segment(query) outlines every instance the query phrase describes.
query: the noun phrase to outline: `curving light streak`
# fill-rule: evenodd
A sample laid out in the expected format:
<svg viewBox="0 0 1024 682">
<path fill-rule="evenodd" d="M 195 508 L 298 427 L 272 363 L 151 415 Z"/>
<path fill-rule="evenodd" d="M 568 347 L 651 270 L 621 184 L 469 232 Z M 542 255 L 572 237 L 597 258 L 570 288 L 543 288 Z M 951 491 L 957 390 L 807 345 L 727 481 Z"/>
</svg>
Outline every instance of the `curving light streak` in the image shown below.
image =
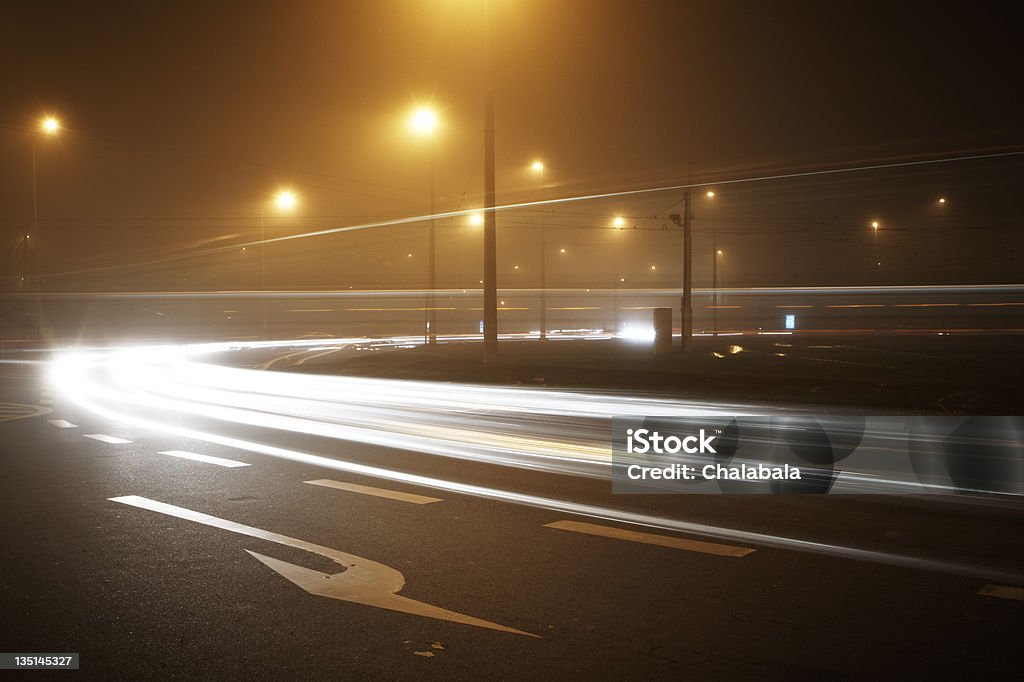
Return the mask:
<svg viewBox="0 0 1024 682">
<path fill-rule="evenodd" d="M 174 424 L 165 419 L 156 420 L 142 416 L 126 405 L 124 401 L 143 400 L 150 405 L 165 407 L 179 402 L 146 397 L 146 393 L 131 376 L 131 370 L 139 370 L 149 363 L 177 363 L 189 355 L 185 349 L 158 348 L 102 353 L 67 353 L 55 362 L 54 371 L 65 394 L 80 405 L 98 415 L 143 428 L 334 470 L 438 490 L 626 524 L 697 535 L 712 538 L 929 571 L 970 576 L 989 581 L 1017 583 L 1022 579 L 1020 573 L 975 565 L 914 557 L 721 527 L 463 483 L 346 461 Z M 102 375 L 113 366 L 117 367 L 122 392 L 110 387 Z"/>
</svg>

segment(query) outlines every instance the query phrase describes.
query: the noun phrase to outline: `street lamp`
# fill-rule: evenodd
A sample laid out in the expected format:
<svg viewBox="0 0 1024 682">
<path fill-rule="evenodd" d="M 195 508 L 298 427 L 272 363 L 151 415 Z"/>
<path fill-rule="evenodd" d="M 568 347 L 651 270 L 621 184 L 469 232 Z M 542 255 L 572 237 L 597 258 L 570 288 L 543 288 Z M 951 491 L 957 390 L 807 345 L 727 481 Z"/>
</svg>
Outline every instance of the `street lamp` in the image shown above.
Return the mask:
<svg viewBox="0 0 1024 682">
<path fill-rule="evenodd" d="M 717 336 L 718 328 L 717 315 L 719 303 L 718 284 L 718 256 L 720 252 L 717 247 L 717 202 L 712 202 L 712 261 L 712 331 L 713 335 Z M 714 191 L 708 190 L 705 195 L 710 200 L 714 200 L 716 196 Z"/>
<path fill-rule="evenodd" d="M 878 233 L 880 226 L 879 220 L 873 220 L 871 223 L 873 238 L 873 261 L 876 262 L 876 268 L 873 270 L 875 283 L 877 283 L 879 269 L 881 264 L 878 260 Z"/>
<path fill-rule="evenodd" d="M 46 116 L 41 122 L 40 127 L 44 134 L 52 136 L 57 134 L 60 130 L 60 123 L 58 119 L 52 115 L 50 116 Z"/>
<path fill-rule="evenodd" d="M 32 144 L 32 233 L 26 236 L 26 256 L 28 248 L 32 248 L 32 266 L 34 273 L 34 287 L 36 291 L 36 330 L 41 341 L 42 335 L 42 280 L 40 268 L 40 239 L 38 221 L 37 164 L 37 147 L 38 139 L 34 137 Z M 47 115 L 40 121 L 39 129 L 43 137 L 56 137 L 62 128 L 59 121 L 54 115 Z M 27 246 L 31 242 L 31 247 Z M 30 235 L 33 239 L 29 239 Z"/>
<path fill-rule="evenodd" d="M 547 247 L 545 223 L 543 214 L 541 214 L 540 221 L 541 243 L 540 272 L 540 287 L 541 291 L 540 302 L 540 312 L 539 339 L 542 341 L 546 340 L 546 261 Z M 539 160 L 535 160 L 531 165 L 531 170 L 539 176 L 540 188 L 540 197 L 543 201 L 544 195 L 544 180 L 545 166 L 543 162 Z"/>
<path fill-rule="evenodd" d="M 428 136 L 429 152 L 429 216 L 428 277 L 428 289 L 426 297 L 426 306 L 424 342 L 428 344 L 436 343 L 436 332 L 434 322 L 434 292 L 436 285 L 436 236 L 434 214 L 435 183 L 434 132 L 438 124 L 438 118 L 435 112 L 427 107 L 419 107 L 412 114 L 410 118 L 410 125 L 417 134 Z"/>
<path fill-rule="evenodd" d="M 269 338 L 267 306 L 266 266 L 265 253 L 266 244 L 265 231 L 265 205 L 261 205 L 260 212 L 260 274 L 262 298 L 262 322 L 263 336 L 265 340 Z M 290 188 L 281 188 L 273 195 L 271 204 L 279 213 L 291 213 L 298 204 L 297 194 Z"/>
<path fill-rule="evenodd" d="M 612 222 L 613 227 L 617 229 L 622 229 L 625 225 L 625 221 L 623 217 L 619 216 L 615 216 Z"/>
</svg>

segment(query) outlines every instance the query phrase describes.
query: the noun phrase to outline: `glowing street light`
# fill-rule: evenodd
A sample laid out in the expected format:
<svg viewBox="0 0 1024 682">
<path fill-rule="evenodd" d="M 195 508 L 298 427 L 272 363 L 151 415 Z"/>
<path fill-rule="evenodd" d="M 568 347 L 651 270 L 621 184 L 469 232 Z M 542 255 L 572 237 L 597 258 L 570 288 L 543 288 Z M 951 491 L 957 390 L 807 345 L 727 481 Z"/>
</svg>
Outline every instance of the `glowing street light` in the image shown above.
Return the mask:
<svg viewBox="0 0 1024 682">
<path fill-rule="evenodd" d="M 543 162 L 539 161 L 535 161 L 531 164 L 531 168 L 534 172 L 543 173 L 545 167 Z"/>
<path fill-rule="evenodd" d="M 716 252 L 718 256 L 723 256 L 724 254 L 724 252 L 720 249 Z"/>
<path fill-rule="evenodd" d="M 565 248 L 561 248 L 560 251 L 561 254 L 565 254 L 566 253 L 566 249 Z"/>
<path fill-rule="evenodd" d="M 941 196 L 938 200 L 939 205 L 943 205 L 947 203 L 947 202 L 946 198 L 942 197 Z"/>
<path fill-rule="evenodd" d="M 613 227 L 617 229 L 621 229 L 625 226 L 625 222 L 624 218 L 620 216 L 615 216 L 612 222 Z"/>
<path fill-rule="evenodd" d="M 483 225 L 484 221 L 484 217 L 482 213 L 471 213 L 469 219 L 470 225 L 475 226 L 479 226 Z"/>
<path fill-rule="evenodd" d="M 879 230 L 880 225 L 878 221 L 872 221 L 871 224 L 872 229 L 877 232 L 878 228 Z"/>
<path fill-rule="evenodd" d="M 43 118 L 40 124 L 40 128 L 44 134 L 52 136 L 57 134 L 60 130 L 60 121 L 55 117 L 51 115 Z"/>
<path fill-rule="evenodd" d="M 715 196 L 715 192 L 711 190 L 708 190 L 706 193 L 706 197 L 709 198 L 714 198 Z"/>
<path fill-rule="evenodd" d="M 297 204 L 297 196 L 291 189 L 282 189 L 274 196 L 274 204 L 279 210 L 288 212 L 294 209 Z"/>
<path fill-rule="evenodd" d="M 438 121 L 436 113 L 431 109 L 427 107 L 419 107 L 413 113 L 410 118 L 410 124 L 415 131 L 419 133 L 426 134 L 431 134 L 437 125 Z"/>
</svg>

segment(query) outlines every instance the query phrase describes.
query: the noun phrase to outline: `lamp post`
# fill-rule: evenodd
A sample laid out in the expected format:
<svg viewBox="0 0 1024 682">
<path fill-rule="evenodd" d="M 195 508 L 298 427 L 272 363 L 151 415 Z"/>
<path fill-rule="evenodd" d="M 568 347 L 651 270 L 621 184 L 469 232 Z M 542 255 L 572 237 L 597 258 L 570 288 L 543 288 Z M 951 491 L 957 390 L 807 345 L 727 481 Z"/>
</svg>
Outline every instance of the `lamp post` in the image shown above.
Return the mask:
<svg viewBox="0 0 1024 682">
<path fill-rule="evenodd" d="M 437 125 L 437 117 L 434 111 L 426 107 L 419 107 L 412 115 L 411 124 L 415 132 L 428 136 L 429 152 L 429 226 L 428 265 L 428 288 L 426 300 L 424 343 L 436 344 L 436 331 L 434 323 L 434 291 L 436 287 L 436 238 L 434 214 L 435 184 L 435 166 L 434 131 Z"/>
<path fill-rule="evenodd" d="M 619 331 L 619 293 L 620 285 L 625 282 L 625 278 L 621 276 L 619 269 L 618 248 L 613 248 L 613 271 L 615 278 L 615 287 L 613 299 L 613 335 L 617 335 Z M 625 225 L 625 219 L 621 216 L 615 216 L 612 221 L 612 226 L 617 234 Z"/>
<path fill-rule="evenodd" d="M 265 340 L 269 338 L 267 306 L 266 266 L 265 251 L 266 246 L 265 229 L 265 206 L 261 206 L 260 213 L 260 254 L 262 305 L 262 324 L 263 336 Z M 290 189 L 282 188 L 273 196 L 273 205 L 279 212 L 290 212 L 294 209 L 298 202 L 296 194 Z"/>
<path fill-rule="evenodd" d="M 881 224 L 876 220 L 872 220 L 871 225 L 873 236 L 873 260 L 876 266 L 872 268 L 874 275 L 873 279 L 877 285 L 878 282 L 881 262 L 878 259 L 878 232 Z"/>
<path fill-rule="evenodd" d="M 40 239 L 38 221 L 37 165 L 37 156 L 38 138 L 34 136 L 32 144 L 32 229 L 31 234 L 26 236 L 26 241 L 30 243 L 27 248 L 31 248 L 32 256 L 33 281 L 32 283 L 36 293 L 35 301 L 36 315 L 36 334 L 42 340 L 42 278 L 40 268 Z M 49 115 L 41 119 L 39 129 L 44 137 L 55 137 L 62 129 L 59 121 L 54 115 Z"/>
<path fill-rule="evenodd" d="M 718 322 L 717 320 L 719 300 L 718 291 L 718 259 L 719 251 L 717 247 L 717 204 L 713 201 L 717 195 L 713 190 L 708 190 L 704 195 L 710 200 L 712 200 L 712 312 L 712 334 L 717 337 L 718 327 Z"/>
<path fill-rule="evenodd" d="M 540 308 L 540 326 L 539 337 L 541 341 L 546 340 L 546 272 L 547 250 L 546 231 L 543 213 L 540 218 L 541 246 L 540 271 L 540 285 L 541 289 Z M 539 175 L 541 191 L 541 199 L 544 199 L 544 181 L 545 167 L 544 163 L 538 160 L 533 162 L 531 166 L 532 170 Z"/>
</svg>

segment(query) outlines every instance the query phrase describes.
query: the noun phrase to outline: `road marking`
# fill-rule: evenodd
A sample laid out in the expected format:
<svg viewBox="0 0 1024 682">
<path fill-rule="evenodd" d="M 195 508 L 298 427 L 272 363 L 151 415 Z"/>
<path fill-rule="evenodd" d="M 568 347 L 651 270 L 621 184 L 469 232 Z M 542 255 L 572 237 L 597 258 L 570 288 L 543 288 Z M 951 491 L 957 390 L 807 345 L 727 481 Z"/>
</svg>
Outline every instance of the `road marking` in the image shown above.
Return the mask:
<svg viewBox="0 0 1024 682">
<path fill-rule="evenodd" d="M 346 569 L 342 572 L 329 575 L 246 550 L 252 556 L 282 576 L 311 594 L 420 616 L 533 637 L 538 636 L 526 632 L 414 600 L 397 594 L 404 587 L 405 579 L 401 572 L 387 565 L 331 548 L 267 531 L 139 496 L 130 495 L 113 498 L 109 500 L 244 535 L 307 551 L 331 559 Z"/>
<path fill-rule="evenodd" d="M 982 588 L 978 594 L 986 596 L 1009 599 L 1013 600 L 1024 601 L 1024 588 L 1020 587 L 993 585 L 989 584 Z"/>
<path fill-rule="evenodd" d="M 17 403 L 0 403 L 0 422 L 10 421 L 19 419 L 28 418 L 44 415 L 53 412 L 49 407 Z"/>
<path fill-rule="evenodd" d="M 131 443 L 132 441 L 107 435 L 103 434 L 84 434 L 86 438 L 92 439 L 111 444 L 124 444 Z"/>
<path fill-rule="evenodd" d="M 56 427 L 63 429 L 73 428 L 77 428 L 77 425 L 62 419 L 57 420 L 49 420 L 49 422 Z"/>
<path fill-rule="evenodd" d="M 654 545 L 670 548 L 692 551 L 720 556 L 743 557 L 756 551 L 754 549 L 667 536 L 583 522 L 569 521 L 559 521 L 545 525 L 547 527 L 574 532 Z"/>
<path fill-rule="evenodd" d="M 331 488 L 380 497 L 421 505 L 444 501 L 442 499 L 381 488 L 350 483 L 327 479 L 303 481 L 308 484 Z"/>
<path fill-rule="evenodd" d="M 251 466 L 247 463 L 185 451 L 175 450 L 171 451 L 161 451 L 157 454 L 167 455 L 180 458 L 192 460 L 225 467 L 233 468 Z"/>
<path fill-rule="evenodd" d="M 842 305 L 828 305 L 825 307 L 832 308 L 876 308 L 887 307 L 882 304 L 844 304 Z"/>
</svg>

